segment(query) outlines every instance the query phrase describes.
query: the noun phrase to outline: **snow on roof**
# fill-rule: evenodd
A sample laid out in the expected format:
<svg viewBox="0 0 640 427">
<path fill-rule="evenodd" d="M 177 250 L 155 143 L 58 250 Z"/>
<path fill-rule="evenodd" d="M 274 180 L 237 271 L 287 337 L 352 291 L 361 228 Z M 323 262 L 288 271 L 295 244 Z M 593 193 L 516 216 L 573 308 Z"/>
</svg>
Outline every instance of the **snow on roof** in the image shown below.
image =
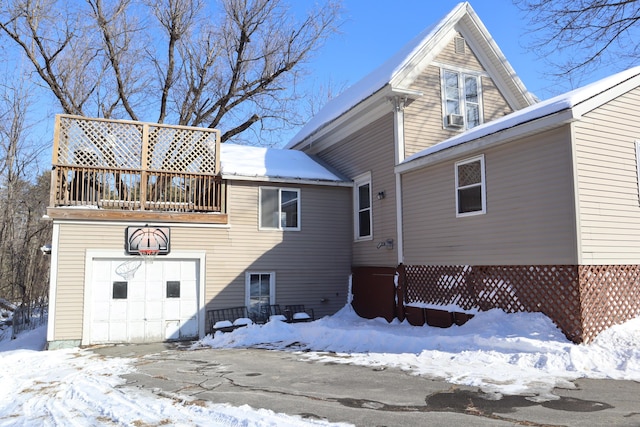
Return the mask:
<svg viewBox="0 0 640 427">
<path fill-rule="evenodd" d="M 401 164 L 406 164 L 429 155 L 517 126 L 564 110 L 568 110 L 640 74 L 640 65 L 610 76 L 585 86 L 514 112 L 499 119 L 485 123 L 414 154 L 403 161 Z"/>
<path fill-rule="evenodd" d="M 444 18 L 426 29 L 408 43 L 382 65 L 347 89 L 341 94 L 327 103 L 292 139 L 285 148 L 291 148 L 309 136 L 318 129 L 334 120 L 388 84 L 393 78 L 412 58 L 419 50 L 451 17 L 457 13 L 459 9 L 467 6 L 467 2 L 457 4 Z"/>
<path fill-rule="evenodd" d="M 315 161 L 305 153 L 294 150 L 260 147 L 223 143 L 221 147 L 221 164 L 222 174 L 227 176 L 296 179 L 330 181 L 345 181 L 337 176 Z"/>
</svg>

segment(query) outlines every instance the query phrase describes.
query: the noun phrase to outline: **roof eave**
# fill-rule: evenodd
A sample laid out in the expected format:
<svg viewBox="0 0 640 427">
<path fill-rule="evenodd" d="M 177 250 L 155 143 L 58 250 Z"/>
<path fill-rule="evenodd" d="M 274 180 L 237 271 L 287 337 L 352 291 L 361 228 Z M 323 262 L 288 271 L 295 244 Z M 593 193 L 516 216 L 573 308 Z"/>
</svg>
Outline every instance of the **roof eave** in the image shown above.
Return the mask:
<svg viewBox="0 0 640 427">
<path fill-rule="evenodd" d="M 434 164 L 460 157 L 472 152 L 483 150 L 506 143 L 515 139 L 520 138 L 547 130 L 555 128 L 579 119 L 579 117 L 573 109 L 566 109 L 546 116 L 534 119 L 484 136 L 439 150 L 400 164 L 395 167 L 395 172 L 401 174 L 425 167 Z"/>
<path fill-rule="evenodd" d="M 336 131 L 339 129 L 346 134 L 352 133 L 385 114 L 392 111 L 392 106 L 387 101 L 396 97 L 402 97 L 408 100 L 414 100 L 424 95 L 422 92 L 403 88 L 395 88 L 387 84 L 371 95 L 358 103 L 346 112 L 342 114 L 330 122 L 326 123 L 297 143 L 289 148 L 299 150 L 308 149 L 313 146 L 315 142 Z"/>
</svg>

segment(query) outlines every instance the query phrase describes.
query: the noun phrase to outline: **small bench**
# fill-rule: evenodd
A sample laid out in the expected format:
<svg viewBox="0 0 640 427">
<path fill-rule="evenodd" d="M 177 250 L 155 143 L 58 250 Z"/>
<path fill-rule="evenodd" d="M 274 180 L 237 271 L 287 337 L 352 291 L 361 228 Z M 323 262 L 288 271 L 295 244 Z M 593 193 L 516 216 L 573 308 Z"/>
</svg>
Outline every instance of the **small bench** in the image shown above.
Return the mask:
<svg viewBox="0 0 640 427">
<path fill-rule="evenodd" d="M 269 315 L 268 320 L 271 321 L 281 321 L 288 322 L 288 319 L 284 312 L 283 312 L 278 304 L 274 304 L 276 305 L 270 305 L 269 308 Z"/>
<path fill-rule="evenodd" d="M 229 332 L 241 327 L 250 325 L 254 323 L 250 317 L 247 308 L 243 306 L 242 306 L 228 308 L 216 309 L 206 311 L 207 324 L 209 329 L 208 333 L 214 333 L 218 331 L 225 332 Z"/>
<path fill-rule="evenodd" d="M 297 304 L 299 305 L 286 305 L 285 308 L 284 313 L 288 320 L 287 321 L 292 323 L 305 322 L 309 322 L 315 320 L 314 313 L 313 309 L 307 308 L 303 305 Z"/>
</svg>

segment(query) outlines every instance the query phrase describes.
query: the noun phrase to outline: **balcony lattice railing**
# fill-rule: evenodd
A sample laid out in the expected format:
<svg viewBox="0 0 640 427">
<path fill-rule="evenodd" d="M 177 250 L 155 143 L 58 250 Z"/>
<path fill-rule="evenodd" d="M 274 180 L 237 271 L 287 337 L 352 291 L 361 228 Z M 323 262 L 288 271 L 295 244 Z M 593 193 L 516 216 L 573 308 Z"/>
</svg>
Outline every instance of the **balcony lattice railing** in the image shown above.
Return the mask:
<svg viewBox="0 0 640 427">
<path fill-rule="evenodd" d="M 145 210 L 183 212 L 221 212 L 223 204 L 222 181 L 220 177 L 220 136 L 218 130 L 127 121 L 82 118 L 76 116 L 58 115 L 56 119 L 54 139 L 51 207 L 81 206 L 105 209 Z"/>
</svg>

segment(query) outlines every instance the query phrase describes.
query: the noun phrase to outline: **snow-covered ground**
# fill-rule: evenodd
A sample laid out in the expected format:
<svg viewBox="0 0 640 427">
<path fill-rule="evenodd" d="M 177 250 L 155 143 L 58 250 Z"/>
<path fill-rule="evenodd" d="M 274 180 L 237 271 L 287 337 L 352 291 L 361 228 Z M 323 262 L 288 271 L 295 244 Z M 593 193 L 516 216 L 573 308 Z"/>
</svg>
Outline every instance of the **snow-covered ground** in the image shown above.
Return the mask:
<svg viewBox="0 0 640 427">
<path fill-rule="evenodd" d="M 463 326 L 441 329 L 427 326 L 415 327 L 399 322 L 388 323 L 382 319 L 367 320 L 357 317 L 348 306 L 335 315 L 309 323 L 290 324 L 274 322 L 261 326 L 255 325 L 207 338 L 193 345 L 219 348 L 256 346 L 274 349 L 304 349 L 300 357 L 319 362 L 350 363 L 362 365 L 399 367 L 413 374 L 443 379 L 452 383 L 476 386 L 495 394 L 528 394 L 544 400 L 554 398 L 553 387 L 573 387 L 571 381 L 580 377 L 640 380 L 640 318 L 609 329 L 588 345 L 575 345 L 568 341 L 549 319 L 540 314 L 505 314 L 498 310 L 480 313 Z M 331 425 L 327 423 L 252 408 L 213 404 L 204 406 L 158 396 L 138 390 L 116 387 L 124 382 L 118 375 L 133 371 L 130 359 L 105 358 L 81 349 L 72 349 L 43 352 L 46 326 L 20 335 L 17 340 L 0 340 L 0 426 L 27 425 L 98 425 L 108 423 L 132 425 L 177 425 L 270 426 Z"/>
</svg>

